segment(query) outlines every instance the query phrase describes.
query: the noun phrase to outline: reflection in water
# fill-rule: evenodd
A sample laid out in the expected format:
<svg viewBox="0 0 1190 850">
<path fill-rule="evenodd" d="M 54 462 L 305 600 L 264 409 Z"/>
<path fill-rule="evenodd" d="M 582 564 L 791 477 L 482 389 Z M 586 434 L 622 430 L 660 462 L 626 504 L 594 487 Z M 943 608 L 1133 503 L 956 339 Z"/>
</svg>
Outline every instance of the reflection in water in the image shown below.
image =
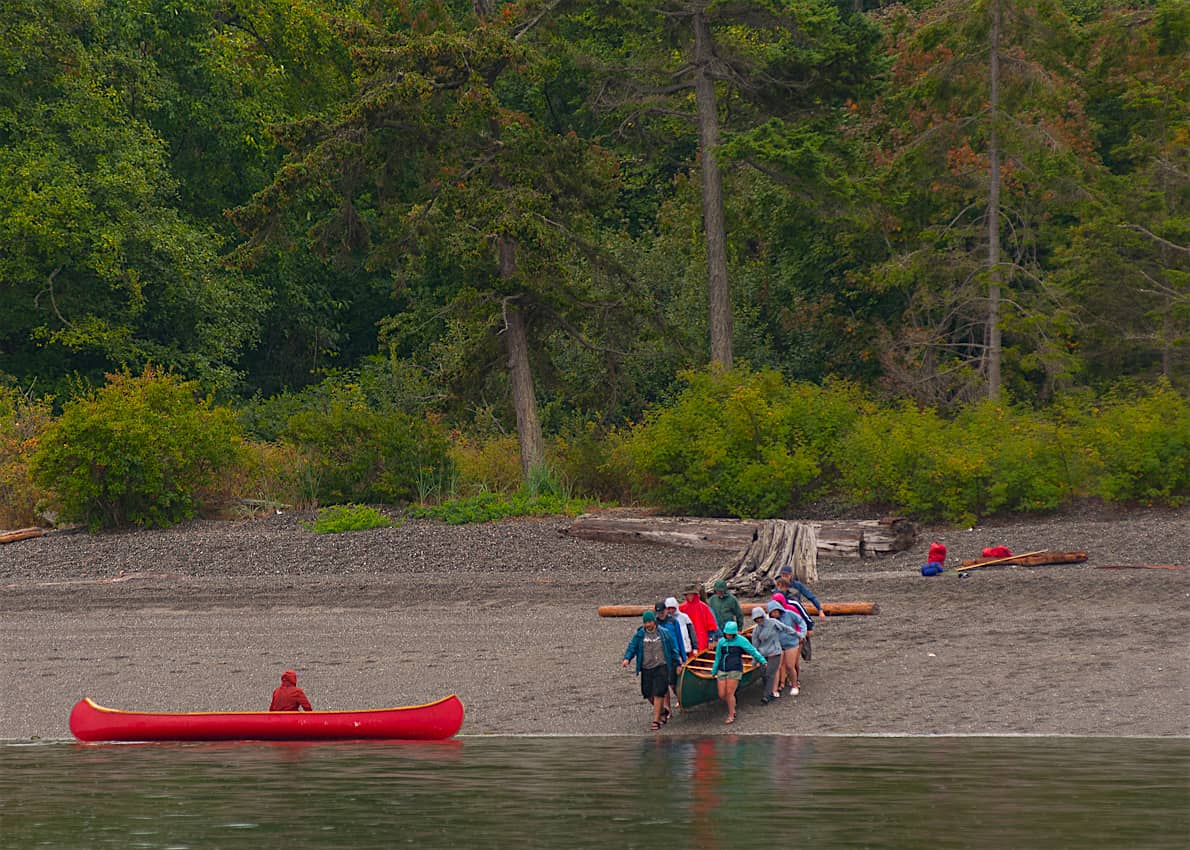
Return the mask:
<svg viewBox="0 0 1190 850">
<path fill-rule="evenodd" d="M 1183 739 L 800 738 L 775 736 L 695 738 L 652 736 L 645 738 L 481 738 L 432 743 L 50 745 L 0 745 L 0 849 L 19 848 L 252 848 L 258 850 L 415 846 L 422 850 L 463 847 L 733 849 L 750 845 L 817 848 L 1006 848 L 1039 847 L 1183 848 L 1190 828 L 1190 741 Z"/>
</svg>

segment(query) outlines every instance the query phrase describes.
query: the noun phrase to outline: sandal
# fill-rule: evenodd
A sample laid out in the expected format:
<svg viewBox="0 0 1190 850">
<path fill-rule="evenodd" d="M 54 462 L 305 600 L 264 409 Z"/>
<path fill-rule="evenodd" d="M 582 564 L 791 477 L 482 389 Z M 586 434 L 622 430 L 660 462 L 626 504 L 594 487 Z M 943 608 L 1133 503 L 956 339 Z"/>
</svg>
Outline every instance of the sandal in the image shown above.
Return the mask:
<svg viewBox="0 0 1190 850">
<path fill-rule="evenodd" d="M 650 731 L 659 731 L 663 725 L 659 721 L 653 721 L 650 725 Z"/>
<path fill-rule="evenodd" d="M 724 722 L 726 724 L 730 724 L 734 723 L 736 718 L 734 713 L 726 718 Z"/>
<path fill-rule="evenodd" d="M 663 708 L 660 720 L 661 725 L 665 725 L 671 717 L 673 712 L 668 708 Z"/>
</svg>

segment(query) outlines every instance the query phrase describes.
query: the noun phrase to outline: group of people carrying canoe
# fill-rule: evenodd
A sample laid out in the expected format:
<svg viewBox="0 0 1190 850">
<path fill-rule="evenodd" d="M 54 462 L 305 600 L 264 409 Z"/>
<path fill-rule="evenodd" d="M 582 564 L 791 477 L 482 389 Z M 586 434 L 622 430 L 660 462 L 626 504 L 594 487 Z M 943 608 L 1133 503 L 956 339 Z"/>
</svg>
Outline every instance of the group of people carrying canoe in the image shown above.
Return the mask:
<svg viewBox="0 0 1190 850">
<path fill-rule="evenodd" d="M 716 679 L 718 695 L 727 707 L 726 724 L 736 721 L 736 692 L 745 672 L 744 655 L 749 655 L 765 670 L 763 704 L 779 698 L 786 686 L 791 697 L 800 694 L 801 658 L 808 657 L 813 621 L 801 602 L 802 596 L 814 605 L 823 619 L 823 607 L 809 588 L 794 578 L 791 566 L 782 567 L 771 598 L 763 607 L 753 607 L 747 620 L 738 599 L 729 591 L 725 580 L 715 581 L 712 594 L 704 599 L 701 583 L 686 588 L 684 603 L 671 596 L 643 613 L 641 626 L 636 630 L 623 656 L 622 668 L 635 661 L 642 695 L 654 707 L 650 729 L 659 731 L 672 716 L 672 698 L 677 692 L 678 676 L 683 666 L 697 654 L 713 646 L 716 654 L 710 675 Z"/>
</svg>

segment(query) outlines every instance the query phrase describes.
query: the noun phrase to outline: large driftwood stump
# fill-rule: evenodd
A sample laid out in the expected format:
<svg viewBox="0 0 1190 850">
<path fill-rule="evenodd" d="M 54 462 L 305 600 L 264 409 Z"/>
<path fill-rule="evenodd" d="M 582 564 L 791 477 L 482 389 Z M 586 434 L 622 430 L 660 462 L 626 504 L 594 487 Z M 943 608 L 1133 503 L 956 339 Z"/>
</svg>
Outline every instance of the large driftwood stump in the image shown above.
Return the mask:
<svg viewBox="0 0 1190 850">
<path fill-rule="evenodd" d="M 813 524 L 778 520 L 767 520 L 760 524 L 756 538 L 738 556 L 712 576 L 708 585 L 719 579 L 726 580 L 732 592 L 753 595 L 771 592 L 781 568 L 786 565 L 792 566 L 794 575 L 799 581 L 810 583 L 817 581 L 817 534 Z"/>
<path fill-rule="evenodd" d="M 732 551 L 745 550 L 757 540 L 765 521 L 672 517 L 625 517 L 608 514 L 585 514 L 575 519 L 566 531 L 570 536 L 606 542 L 639 543 Z M 906 550 L 916 542 L 917 533 L 913 523 L 905 518 L 891 517 L 877 520 L 814 520 L 803 523 L 813 528 L 816 538 L 818 555 L 834 557 L 866 557 Z"/>
</svg>

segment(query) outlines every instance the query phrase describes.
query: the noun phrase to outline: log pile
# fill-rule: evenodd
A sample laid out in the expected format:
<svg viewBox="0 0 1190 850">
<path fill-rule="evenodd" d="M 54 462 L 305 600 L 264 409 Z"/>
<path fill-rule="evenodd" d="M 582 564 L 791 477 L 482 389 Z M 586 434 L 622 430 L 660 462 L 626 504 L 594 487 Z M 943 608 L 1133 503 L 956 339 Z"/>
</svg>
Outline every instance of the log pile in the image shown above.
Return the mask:
<svg viewBox="0 0 1190 850">
<path fill-rule="evenodd" d="M 642 543 L 693 548 L 738 551 L 751 547 L 758 538 L 765 523 L 772 521 L 671 517 L 625 517 L 603 514 L 584 514 L 574 520 L 565 533 L 575 537 L 605 542 Z M 906 550 L 916 542 L 916 526 L 910 521 L 899 516 L 875 520 L 814 520 L 803 523 L 814 528 L 818 556 L 867 557 Z"/>
</svg>

